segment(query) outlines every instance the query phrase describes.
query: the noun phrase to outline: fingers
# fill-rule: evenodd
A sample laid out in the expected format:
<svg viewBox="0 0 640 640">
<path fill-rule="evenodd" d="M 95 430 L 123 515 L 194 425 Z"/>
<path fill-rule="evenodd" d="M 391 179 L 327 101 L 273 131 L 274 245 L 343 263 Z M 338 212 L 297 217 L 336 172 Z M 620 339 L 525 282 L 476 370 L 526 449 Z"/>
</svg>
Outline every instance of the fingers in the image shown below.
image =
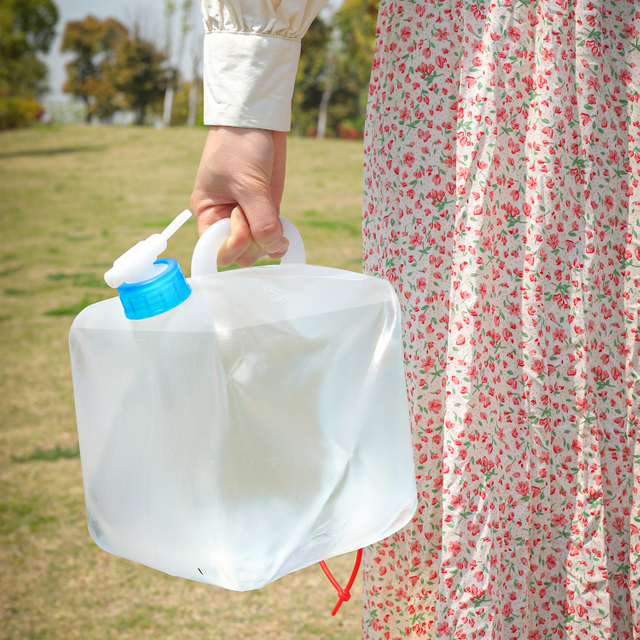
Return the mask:
<svg viewBox="0 0 640 640">
<path fill-rule="evenodd" d="M 217 257 L 217 266 L 228 266 L 234 262 L 242 267 L 251 266 L 262 257 L 267 254 L 266 250 L 254 240 L 246 217 L 241 208 L 237 207 L 232 210 L 230 221 L 230 236 L 221 247 Z M 280 259 L 285 255 L 290 242 L 285 238 L 283 243 L 283 247 L 280 251 L 267 253 L 271 259 Z"/>
<path fill-rule="evenodd" d="M 230 222 L 230 236 L 221 247 L 217 259 L 218 266 L 228 266 L 234 262 L 241 266 L 249 266 L 253 264 L 267 252 L 257 243 L 253 239 L 249 225 L 243 210 L 236 206 L 231 213 Z"/>
<path fill-rule="evenodd" d="M 246 189 L 239 201 L 246 215 L 254 238 L 265 250 L 270 257 L 280 258 L 286 253 L 288 246 L 288 241 L 283 238 L 283 230 L 279 218 L 279 211 L 284 189 L 286 162 L 286 143 L 287 137 L 285 132 L 260 132 L 268 134 L 269 138 L 261 138 L 264 143 L 263 160 L 256 169 L 255 175 L 257 179 L 253 181 L 250 188 Z M 268 164 L 269 171 L 263 172 L 262 168 Z"/>
<path fill-rule="evenodd" d="M 275 253 L 268 253 L 268 256 L 273 259 L 279 259 L 283 258 L 285 254 L 286 254 L 289 247 L 289 240 L 285 238 L 283 238 L 283 245 L 281 250 Z"/>
<path fill-rule="evenodd" d="M 276 207 L 270 197 L 254 192 L 247 194 L 241 194 L 238 201 L 246 217 L 254 240 L 263 248 L 266 253 L 275 254 L 286 251 L 283 235 L 283 230 Z"/>
<path fill-rule="evenodd" d="M 227 205 L 220 205 L 196 208 L 193 203 L 193 198 L 192 200 L 191 209 L 196 219 L 198 236 L 202 235 L 206 229 L 219 220 L 230 217 L 234 208 L 237 204 L 231 203 Z M 198 212 L 196 215 L 196 209 Z"/>
<path fill-rule="evenodd" d="M 269 252 L 255 240 L 245 214 L 240 207 L 233 209 L 231 217 L 231 234 L 218 256 L 218 264 L 225 267 L 233 262 L 242 267 L 253 265 L 258 260 L 266 255 L 273 259 L 281 259 L 286 253 L 290 243 L 286 238 L 282 238 L 282 244 L 279 250 Z"/>
</svg>

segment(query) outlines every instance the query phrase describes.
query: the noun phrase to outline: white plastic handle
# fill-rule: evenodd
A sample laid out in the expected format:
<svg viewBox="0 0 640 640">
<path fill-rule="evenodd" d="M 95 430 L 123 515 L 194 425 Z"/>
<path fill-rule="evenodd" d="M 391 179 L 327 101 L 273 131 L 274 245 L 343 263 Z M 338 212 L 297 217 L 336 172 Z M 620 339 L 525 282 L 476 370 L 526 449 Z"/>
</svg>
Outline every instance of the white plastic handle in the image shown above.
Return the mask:
<svg viewBox="0 0 640 640">
<path fill-rule="evenodd" d="M 226 218 L 215 223 L 204 232 L 198 241 L 193 252 L 191 267 L 191 277 L 198 277 L 217 273 L 217 255 L 222 245 L 230 235 L 230 220 Z M 281 264 L 306 264 L 306 258 L 304 245 L 301 235 L 292 223 L 287 219 L 280 217 L 283 228 L 283 236 L 289 240 L 289 247 L 286 254 L 281 260 Z"/>
</svg>

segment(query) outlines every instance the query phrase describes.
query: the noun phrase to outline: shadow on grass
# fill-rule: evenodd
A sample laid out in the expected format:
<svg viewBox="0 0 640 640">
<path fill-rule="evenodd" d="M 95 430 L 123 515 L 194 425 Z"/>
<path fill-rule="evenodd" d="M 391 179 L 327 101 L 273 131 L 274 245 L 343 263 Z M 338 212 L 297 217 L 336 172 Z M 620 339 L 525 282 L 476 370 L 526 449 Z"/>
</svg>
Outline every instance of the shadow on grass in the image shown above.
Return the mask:
<svg viewBox="0 0 640 640">
<path fill-rule="evenodd" d="M 21 150 L 17 151 L 0 153 L 0 159 L 23 157 L 44 156 L 51 156 L 83 152 L 96 152 L 105 150 L 107 146 L 101 145 L 87 145 L 83 146 L 63 147 L 52 149 L 43 149 Z"/>
</svg>

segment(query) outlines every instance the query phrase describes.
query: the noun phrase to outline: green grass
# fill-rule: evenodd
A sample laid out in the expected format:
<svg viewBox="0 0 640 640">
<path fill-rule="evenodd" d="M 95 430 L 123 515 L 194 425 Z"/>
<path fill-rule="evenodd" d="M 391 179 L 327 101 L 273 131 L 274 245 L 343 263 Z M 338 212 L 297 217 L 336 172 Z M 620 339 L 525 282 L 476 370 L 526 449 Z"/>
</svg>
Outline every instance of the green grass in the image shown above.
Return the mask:
<svg viewBox="0 0 640 640">
<path fill-rule="evenodd" d="M 55 516 L 45 516 L 41 514 L 42 505 L 40 499 L 36 497 L 32 497 L 24 499 L 14 499 L 9 502 L 0 503 L 0 534 L 4 534 L 11 533 L 23 527 L 32 533 L 40 531 L 43 527 L 56 521 Z"/>
<path fill-rule="evenodd" d="M 111 296 L 98 297 L 94 296 L 85 296 L 79 301 L 58 307 L 45 312 L 44 315 L 53 317 L 60 316 L 71 316 L 75 317 L 81 311 L 88 306 Z"/>
<path fill-rule="evenodd" d="M 337 596 L 317 565 L 290 575 L 256 592 L 236 593 L 172 577 L 106 553 L 93 544 L 87 529 L 68 352 L 68 331 L 74 316 L 86 305 L 114 294 L 104 284 L 103 275 L 115 258 L 138 241 L 158 231 L 187 206 L 206 133 L 205 129 L 147 129 L 110 127 L 56 126 L 0 133 L 0 537 L 0 639 L 166 639 L 357 640 L 361 614 L 359 580 L 352 598 L 334 619 L 330 614 Z M 355 142 L 290 139 L 287 184 L 281 213 L 297 225 L 304 239 L 308 262 L 361 271 L 360 217 L 361 213 L 362 144 Z M 171 239 L 167 254 L 178 259 L 187 274 L 196 237 L 195 224 L 191 221 Z M 341 581 L 350 574 L 353 556 L 333 559 L 330 566 Z"/>
<path fill-rule="evenodd" d="M 53 461 L 66 458 L 74 458 L 79 457 L 79 449 L 78 445 L 71 448 L 64 448 L 57 445 L 53 448 L 49 449 L 44 449 L 37 448 L 30 454 L 19 456 L 12 454 L 11 459 L 15 462 L 21 463 L 35 461 Z"/>
<path fill-rule="evenodd" d="M 83 287 L 87 287 L 109 289 L 103 278 L 90 273 L 73 273 L 69 274 L 65 273 L 54 273 L 48 275 L 48 279 L 57 282 L 63 282 L 68 281 L 72 286 Z"/>
<path fill-rule="evenodd" d="M 27 290 L 12 288 L 8 288 L 4 290 L 4 295 L 11 296 L 19 296 L 32 295 L 32 292 Z"/>
</svg>

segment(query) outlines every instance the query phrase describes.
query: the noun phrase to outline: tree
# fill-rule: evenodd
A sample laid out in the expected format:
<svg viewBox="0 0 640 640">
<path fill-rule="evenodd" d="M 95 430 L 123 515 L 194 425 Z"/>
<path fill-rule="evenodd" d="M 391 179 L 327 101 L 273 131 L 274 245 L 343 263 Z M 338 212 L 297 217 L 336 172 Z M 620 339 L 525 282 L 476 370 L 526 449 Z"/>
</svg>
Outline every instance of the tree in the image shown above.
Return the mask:
<svg viewBox="0 0 640 640">
<path fill-rule="evenodd" d="M 118 92 L 115 81 L 117 73 L 116 62 L 118 50 L 128 38 L 127 29 L 117 20 L 109 18 L 102 21 L 90 15 L 81 21 L 71 21 L 66 24 L 61 51 L 75 53 L 75 58 L 67 64 L 68 77 L 63 90 L 81 99 L 86 104 L 86 121 L 90 122 L 94 116 L 104 120 L 109 120 L 118 108 L 117 97 Z"/>
<path fill-rule="evenodd" d="M 164 53 L 168 64 L 167 69 L 167 80 L 165 94 L 163 114 L 163 124 L 168 127 L 172 122 L 172 114 L 174 94 L 177 88 L 178 70 L 181 64 L 185 45 L 187 37 L 191 29 L 191 20 L 192 0 L 183 0 L 181 7 L 180 26 L 176 59 L 173 59 L 173 20 L 176 10 L 176 3 L 171 0 L 165 0 L 165 24 L 166 40 Z"/>
<path fill-rule="evenodd" d="M 179 84 L 175 92 L 172 113 L 171 126 L 176 126 L 185 125 L 192 126 L 203 123 L 202 86 L 202 80 L 196 76 L 196 80 L 187 81 Z"/>
<path fill-rule="evenodd" d="M 197 52 L 193 52 L 192 57 L 192 78 L 189 89 L 189 105 L 187 121 L 187 126 L 195 126 L 197 119 L 201 124 L 203 119 L 202 115 L 203 105 L 203 82 L 198 73 L 200 61 L 200 56 L 199 51 L 203 50 L 201 45 Z M 198 117 L 199 107 L 201 113 Z"/>
<path fill-rule="evenodd" d="M 0 92 L 11 97 L 32 98 L 41 96 L 46 91 L 47 67 L 37 56 L 38 53 L 47 53 L 55 33 L 55 25 L 58 19 L 58 11 L 52 0 L 2 0 L 0 11 Z"/>
<path fill-rule="evenodd" d="M 327 82 L 326 66 L 325 61 L 327 57 L 328 46 L 331 36 L 331 28 L 319 15 L 311 24 L 301 43 L 301 50 L 292 103 L 292 129 L 297 135 L 305 134 L 311 129 L 315 128 L 318 117 L 318 111 Z"/>
<path fill-rule="evenodd" d="M 142 39 L 138 28 L 134 26 L 134 37 L 126 39 L 119 48 L 116 58 L 116 87 L 123 93 L 127 106 L 135 112 L 137 125 L 144 124 L 149 109 L 157 106 L 161 103 L 166 87 L 166 77 L 164 69 L 165 56 L 156 49 L 153 43 Z"/>
<path fill-rule="evenodd" d="M 317 138 L 323 138 L 326 131 L 342 135 L 346 132 L 351 136 L 362 135 L 375 42 L 377 16 L 379 0 L 346 0 L 341 8 L 329 20 L 323 20 L 319 17 L 312 23 L 302 42 L 301 54 L 292 104 L 292 130 L 298 133 L 306 133 L 316 128 Z"/>
<path fill-rule="evenodd" d="M 144 124 L 149 109 L 158 106 L 166 87 L 166 80 L 164 67 L 165 57 L 153 44 L 142 37 L 139 24 L 133 24 L 133 37 L 120 22 L 113 19 L 100 20 L 88 15 L 84 20 L 67 24 L 61 50 L 75 52 L 75 58 L 67 65 L 68 79 L 65 85 L 65 91 L 72 93 L 83 100 L 87 107 L 87 122 L 95 116 L 109 120 L 117 109 L 130 108 L 136 113 L 136 124 Z"/>
<path fill-rule="evenodd" d="M 333 108 L 332 116 L 362 131 L 364 124 L 367 98 L 375 45 L 376 26 L 379 0 L 346 0 L 335 16 L 335 20 L 341 35 L 341 50 L 337 70 L 335 104 L 338 108 Z"/>
</svg>

